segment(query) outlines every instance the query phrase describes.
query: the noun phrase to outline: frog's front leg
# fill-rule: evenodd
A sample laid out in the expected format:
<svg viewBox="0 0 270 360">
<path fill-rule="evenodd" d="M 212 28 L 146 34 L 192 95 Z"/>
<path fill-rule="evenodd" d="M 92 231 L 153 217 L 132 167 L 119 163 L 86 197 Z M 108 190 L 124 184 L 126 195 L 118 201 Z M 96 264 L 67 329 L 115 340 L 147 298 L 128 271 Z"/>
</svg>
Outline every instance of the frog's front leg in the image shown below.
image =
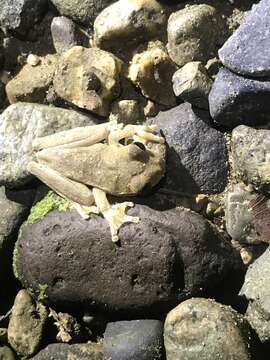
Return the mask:
<svg viewBox="0 0 270 360">
<path fill-rule="evenodd" d="M 50 168 L 49 166 L 32 161 L 28 163 L 27 170 L 40 179 L 44 183 L 54 190 L 58 194 L 76 203 L 80 203 L 81 205 L 90 206 L 94 203 L 94 198 L 92 193 L 90 189 L 85 185 L 72 180 L 62 175 L 58 172 Z"/>
<path fill-rule="evenodd" d="M 118 231 L 122 224 L 129 222 L 137 223 L 140 221 L 139 217 L 135 217 L 127 215 L 126 211 L 128 207 L 132 207 L 135 205 L 131 202 L 125 202 L 111 205 L 107 199 L 105 191 L 93 187 L 93 195 L 95 200 L 96 206 L 96 210 L 102 214 L 109 224 L 111 232 L 112 240 L 113 242 L 117 242 L 119 240 L 118 235 Z"/>
</svg>

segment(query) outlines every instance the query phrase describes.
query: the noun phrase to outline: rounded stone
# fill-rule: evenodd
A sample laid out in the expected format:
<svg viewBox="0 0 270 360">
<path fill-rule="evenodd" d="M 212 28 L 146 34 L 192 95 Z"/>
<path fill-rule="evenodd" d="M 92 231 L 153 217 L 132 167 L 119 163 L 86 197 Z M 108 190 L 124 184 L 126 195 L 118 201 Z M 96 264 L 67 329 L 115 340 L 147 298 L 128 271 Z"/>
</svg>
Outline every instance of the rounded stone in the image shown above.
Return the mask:
<svg viewBox="0 0 270 360">
<path fill-rule="evenodd" d="M 250 337 L 248 324 L 241 315 L 231 308 L 217 303 L 210 299 L 194 298 L 185 301 L 169 312 L 166 319 L 164 327 L 164 341 L 166 352 L 166 359 L 169 360 L 183 359 L 188 360 L 193 360 L 198 358 L 202 360 L 226 360 L 230 359 L 245 360 L 250 360 L 251 356 L 249 348 L 249 337 Z"/>
</svg>

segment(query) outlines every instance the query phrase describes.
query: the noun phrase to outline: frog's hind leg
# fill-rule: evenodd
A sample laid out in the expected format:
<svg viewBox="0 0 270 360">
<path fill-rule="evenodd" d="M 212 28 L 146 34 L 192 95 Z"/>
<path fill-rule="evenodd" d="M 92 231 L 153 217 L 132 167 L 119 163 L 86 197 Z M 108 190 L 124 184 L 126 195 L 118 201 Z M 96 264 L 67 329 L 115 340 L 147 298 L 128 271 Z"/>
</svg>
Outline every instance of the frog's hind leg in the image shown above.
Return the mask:
<svg viewBox="0 0 270 360">
<path fill-rule="evenodd" d="M 138 223 L 140 221 L 139 217 L 135 217 L 127 215 L 126 211 L 128 207 L 132 207 L 135 205 L 131 202 L 125 202 L 111 205 L 107 199 L 105 192 L 97 188 L 93 188 L 93 194 L 97 208 L 104 217 L 108 222 L 110 227 L 112 239 L 113 242 L 117 242 L 119 240 L 118 235 L 118 231 L 122 224 L 129 222 Z"/>
<path fill-rule="evenodd" d="M 32 161 L 27 165 L 27 170 L 34 175 L 60 195 L 76 203 L 79 203 L 86 206 L 91 206 L 94 202 L 94 198 L 91 190 L 85 185 L 72 180 L 62 175 L 56 171 L 50 168 L 46 165 L 42 164 Z"/>
</svg>

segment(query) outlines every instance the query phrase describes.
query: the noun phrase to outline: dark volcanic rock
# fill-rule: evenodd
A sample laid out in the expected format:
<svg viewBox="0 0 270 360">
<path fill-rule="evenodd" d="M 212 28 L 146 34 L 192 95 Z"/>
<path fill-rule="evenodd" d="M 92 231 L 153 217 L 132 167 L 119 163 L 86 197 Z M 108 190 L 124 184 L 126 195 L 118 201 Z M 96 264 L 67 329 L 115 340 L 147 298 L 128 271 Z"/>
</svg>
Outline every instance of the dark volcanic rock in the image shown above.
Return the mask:
<svg viewBox="0 0 270 360">
<path fill-rule="evenodd" d="M 75 210 L 66 212 L 52 211 L 42 219 L 31 225 L 26 225 L 17 244 L 14 261 L 15 271 L 25 287 L 30 287 L 39 293 L 40 284 L 46 284 L 47 302 L 52 305 L 74 307 L 83 305 L 87 308 L 95 306 L 108 311 L 126 311 L 130 314 L 150 314 L 165 311 L 173 305 L 186 293 L 191 293 L 210 288 L 222 280 L 229 271 L 239 266 L 239 257 L 235 255 L 230 245 L 213 226 L 198 214 L 182 209 L 159 212 L 138 204 L 129 214 L 139 216 L 141 220 L 139 224 L 126 224 L 119 229 L 120 245 L 112 243 L 108 223 L 100 216 L 94 216 L 88 221 L 84 220 Z"/>
<path fill-rule="evenodd" d="M 0 7 L 1 10 L 0 15 L 0 27 L 5 30 L 13 30 L 23 35 L 27 31 L 40 19 L 46 8 L 47 4 L 47 0 L 0 0 Z"/>
<path fill-rule="evenodd" d="M 227 160 L 227 153 L 224 135 L 220 132 L 210 127 L 210 119 L 207 111 L 195 110 L 187 102 L 165 112 L 160 112 L 151 122 L 159 125 L 165 136 L 168 145 L 167 172 L 166 180 L 164 186 L 166 188 L 189 193 L 208 193 L 210 194 L 222 192 L 227 184 L 227 173 L 228 169 Z"/>
<path fill-rule="evenodd" d="M 104 360 L 103 351 L 102 345 L 93 343 L 88 343 L 86 344 L 76 344 L 72 345 L 66 344 L 51 344 L 46 347 L 33 357 L 30 359 L 37 360 L 49 360 L 47 359 L 56 360 L 68 360 L 72 359 L 85 360 Z"/>
<path fill-rule="evenodd" d="M 258 125 L 270 122 L 270 104 L 269 100 L 270 94 L 270 80 L 260 80 L 250 79 L 234 74 L 229 69 L 221 68 L 212 87 L 209 97 L 209 101 L 210 113 L 215 122 L 229 128 L 234 128 L 235 126 L 243 124 L 248 125 Z"/>
<path fill-rule="evenodd" d="M 119 321 L 111 323 L 108 323 L 104 334 L 104 353 L 112 360 L 158 360 L 163 358 L 163 325 L 161 321 L 155 320 L 135 320 L 131 321 Z"/>
<path fill-rule="evenodd" d="M 233 71 L 244 75 L 257 77 L 262 76 L 270 76 L 270 48 L 269 44 L 270 28 L 270 4 L 269 0 L 261 0 L 258 5 L 255 5 L 243 24 L 239 27 L 219 51 L 219 57 L 224 65 Z"/>
</svg>

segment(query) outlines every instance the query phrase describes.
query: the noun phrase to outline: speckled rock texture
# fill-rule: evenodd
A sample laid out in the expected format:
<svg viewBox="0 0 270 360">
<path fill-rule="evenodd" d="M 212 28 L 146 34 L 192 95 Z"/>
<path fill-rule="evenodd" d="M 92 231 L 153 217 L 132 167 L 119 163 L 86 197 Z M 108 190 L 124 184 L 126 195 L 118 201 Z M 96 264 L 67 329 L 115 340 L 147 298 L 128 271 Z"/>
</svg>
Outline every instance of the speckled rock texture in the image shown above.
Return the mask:
<svg viewBox="0 0 270 360">
<path fill-rule="evenodd" d="M 270 160 L 268 155 L 270 148 L 270 130 L 263 129 L 259 130 L 242 125 L 232 131 L 231 148 L 233 167 L 238 179 L 241 180 L 247 184 L 251 184 L 258 190 L 269 194 L 270 190 L 270 171 L 269 173 Z"/>
<path fill-rule="evenodd" d="M 74 46 L 79 45 L 79 32 L 77 27 L 75 23 L 70 19 L 66 17 L 62 16 L 57 16 L 59 17 L 54 17 L 51 23 L 51 31 L 53 42 L 54 47 L 57 53 L 60 54 L 68 50 Z"/>
<path fill-rule="evenodd" d="M 8 328 L 8 339 L 9 343 L 19 356 L 28 357 L 33 355 L 38 351 L 40 346 L 44 329 L 48 314 L 45 306 L 40 303 L 36 304 L 26 290 L 20 290 L 17 295 L 13 306 Z"/>
<path fill-rule="evenodd" d="M 33 357 L 30 359 L 37 360 L 49 360 L 47 359 L 59 360 L 109 360 L 104 357 L 103 352 L 103 348 L 101 344 L 88 343 L 86 344 L 75 344 L 71 345 L 65 344 L 51 344 L 46 347 Z"/>
<path fill-rule="evenodd" d="M 39 284 L 47 284 L 46 294 L 48 303 L 54 306 L 84 307 L 97 308 L 114 313 L 119 312 L 144 316 L 165 311 L 178 301 L 179 297 L 211 288 L 218 283 L 230 272 L 241 268 L 240 259 L 216 228 L 199 215 L 185 209 L 171 210 L 160 212 L 141 205 L 134 207 L 127 213 L 141 217 L 139 224 L 126 224 L 120 228 L 119 234 L 120 242 L 118 246 L 112 242 L 108 224 L 101 216 L 94 216 L 88 221 L 84 219 L 74 210 L 66 212 L 53 211 L 40 220 L 31 225 L 26 225 L 17 244 L 14 260 L 15 272 L 25 287 L 30 287 L 38 292 Z"/>
<path fill-rule="evenodd" d="M 167 360 L 176 360 L 180 359 L 193 360 L 198 358 L 202 360 L 226 360 L 230 359 L 245 360 L 250 360 L 251 356 L 249 343 L 250 337 L 249 328 L 248 324 L 241 315 L 231 308 L 208 299 L 198 298 L 194 298 L 185 301 L 169 312 L 166 319 L 164 327 L 164 340 Z"/>
<path fill-rule="evenodd" d="M 119 321 L 108 323 L 104 335 L 104 341 L 103 343 L 105 356 L 112 360 L 159 360 L 164 359 L 163 354 L 163 325 L 161 321 L 157 320 L 133 320 L 129 321 Z"/>
<path fill-rule="evenodd" d="M 216 123 L 230 129 L 242 124 L 253 126 L 258 126 L 264 124 L 268 124 L 270 121 L 270 104 L 268 100 L 270 93 L 270 81 L 267 79 L 263 80 L 257 79 L 246 78 L 238 75 L 223 67 L 219 72 L 212 87 L 209 97 L 210 114 Z"/>
<path fill-rule="evenodd" d="M 0 151 L 0 184 L 12 187 L 16 187 L 25 183 L 32 178 L 25 168 L 32 155 L 32 143 L 35 138 L 48 135 L 58 131 L 65 130 L 71 128 L 93 124 L 95 117 L 86 116 L 72 110 L 63 109 L 49 106 L 29 103 L 17 103 L 8 107 L 0 116 L 0 142 L 2 145 Z"/>
<path fill-rule="evenodd" d="M 167 175 L 163 187 L 188 193 L 210 193 L 210 194 L 222 192 L 225 188 L 227 183 L 228 162 L 227 153 L 224 135 L 220 132 L 210 126 L 210 118 L 208 112 L 194 109 L 187 102 L 167 111 L 161 112 L 154 118 L 150 122 L 159 125 L 166 139 L 168 145 L 167 154 Z"/>
<path fill-rule="evenodd" d="M 234 72 L 247 76 L 256 77 L 270 77 L 270 49 L 269 45 L 270 13 L 270 2 L 267 0 L 261 0 L 256 6 L 255 4 L 242 25 L 236 30 L 219 51 L 219 57 L 224 65 Z"/>
<path fill-rule="evenodd" d="M 93 23 L 97 15 L 106 7 L 110 4 L 114 2 L 113 0 L 52 0 L 53 5 L 56 7 L 60 14 L 68 17 L 72 19 L 77 22 L 82 23 L 89 26 Z"/>
<path fill-rule="evenodd" d="M 246 314 L 247 319 L 253 328 L 257 333 L 261 341 L 265 342 L 270 340 L 270 325 L 269 321 L 270 311 L 270 289 L 269 285 L 270 271 L 269 264 L 270 256 L 270 252 L 269 247 L 254 263 L 250 265 L 248 269 L 246 274 L 244 283 L 240 292 L 240 294 L 246 297 L 249 301 L 249 303 Z"/>
</svg>

